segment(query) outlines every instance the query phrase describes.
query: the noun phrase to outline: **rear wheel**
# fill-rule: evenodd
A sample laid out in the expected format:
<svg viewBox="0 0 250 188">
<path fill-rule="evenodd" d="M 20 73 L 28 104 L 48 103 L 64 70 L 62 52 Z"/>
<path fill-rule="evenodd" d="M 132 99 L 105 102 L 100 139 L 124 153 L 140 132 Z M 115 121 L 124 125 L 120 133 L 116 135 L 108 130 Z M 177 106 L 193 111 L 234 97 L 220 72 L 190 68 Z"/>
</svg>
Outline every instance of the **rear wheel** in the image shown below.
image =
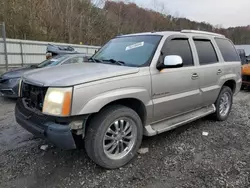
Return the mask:
<svg viewBox="0 0 250 188">
<path fill-rule="evenodd" d="M 219 121 L 223 121 L 227 119 L 231 110 L 233 101 L 233 94 L 232 90 L 228 87 L 227 86 L 223 86 L 219 95 L 216 101 L 215 105 L 216 107 L 216 111 L 214 115 L 214 118 Z"/>
<path fill-rule="evenodd" d="M 141 120 L 137 113 L 131 109 L 124 106 L 117 105 L 115 106 L 110 106 L 103 110 L 94 117 L 89 124 L 86 131 L 85 144 L 85 148 L 88 155 L 94 162 L 101 166 L 105 168 L 111 169 L 118 168 L 128 163 L 135 155 L 140 146 L 142 140 L 143 132 Z"/>
</svg>

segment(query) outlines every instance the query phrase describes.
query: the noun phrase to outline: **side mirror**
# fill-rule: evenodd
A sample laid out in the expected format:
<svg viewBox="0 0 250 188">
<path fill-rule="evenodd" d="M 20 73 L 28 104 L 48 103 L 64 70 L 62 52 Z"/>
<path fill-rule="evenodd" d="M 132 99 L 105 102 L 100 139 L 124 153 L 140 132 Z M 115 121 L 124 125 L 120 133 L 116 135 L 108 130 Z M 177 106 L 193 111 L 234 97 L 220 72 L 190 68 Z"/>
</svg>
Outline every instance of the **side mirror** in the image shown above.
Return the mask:
<svg viewBox="0 0 250 188">
<path fill-rule="evenodd" d="M 164 58 L 164 62 L 159 64 L 157 67 L 158 69 L 171 68 L 178 68 L 183 66 L 183 62 L 182 57 L 181 57 L 177 55 L 170 55 L 168 56 L 167 56 Z"/>
</svg>

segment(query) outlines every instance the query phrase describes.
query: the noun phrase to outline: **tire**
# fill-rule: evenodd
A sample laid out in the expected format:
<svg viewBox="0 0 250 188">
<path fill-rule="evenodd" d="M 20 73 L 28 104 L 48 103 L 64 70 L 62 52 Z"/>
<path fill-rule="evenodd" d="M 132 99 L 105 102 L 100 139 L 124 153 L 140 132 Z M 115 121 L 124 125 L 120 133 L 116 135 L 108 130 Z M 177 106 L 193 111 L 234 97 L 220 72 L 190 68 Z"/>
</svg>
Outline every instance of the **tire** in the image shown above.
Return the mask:
<svg viewBox="0 0 250 188">
<path fill-rule="evenodd" d="M 231 111 L 232 106 L 233 102 L 233 93 L 231 89 L 227 86 L 223 86 L 217 99 L 215 103 L 216 111 L 213 115 L 213 118 L 218 121 L 225 121 L 228 117 Z M 228 98 L 229 105 L 228 103 L 226 110 L 222 112 L 220 109 L 220 105 L 222 104 L 223 100 L 223 95 L 225 98 L 225 94 Z"/>
<path fill-rule="evenodd" d="M 106 108 L 95 115 L 87 127 L 86 131 L 85 144 L 85 149 L 88 156 L 97 164 L 102 167 L 109 169 L 113 169 L 121 167 L 125 165 L 132 160 L 135 156 L 141 144 L 142 139 L 143 135 L 143 128 L 141 120 L 137 113 L 133 110 L 127 107 L 119 105 L 114 105 Z M 128 143 L 125 137 L 121 139 L 122 135 L 117 135 L 115 139 L 121 140 L 119 141 L 114 140 L 113 133 L 117 131 L 116 126 L 120 127 L 124 131 L 123 133 L 129 132 L 130 128 L 131 127 L 131 134 L 126 135 L 132 139 L 126 147 L 125 142 Z M 119 149 L 114 149 L 114 151 L 118 152 L 122 151 L 122 147 L 127 148 L 128 151 L 124 150 L 124 153 L 114 154 L 110 152 L 115 145 L 114 141 L 115 142 L 118 142 Z M 108 138 L 112 138 L 112 140 L 104 140 L 105 134 Z M 110 149 L 108 146 L 113 143 L 114 143 Z M 108 152 L 108 149 L 105 150 L 105 146 L 111 150 Z M 127 128 L 128 124 L 130 127 Z M 112 136 L 110 135 L 112 131 Z"/>
</svg>

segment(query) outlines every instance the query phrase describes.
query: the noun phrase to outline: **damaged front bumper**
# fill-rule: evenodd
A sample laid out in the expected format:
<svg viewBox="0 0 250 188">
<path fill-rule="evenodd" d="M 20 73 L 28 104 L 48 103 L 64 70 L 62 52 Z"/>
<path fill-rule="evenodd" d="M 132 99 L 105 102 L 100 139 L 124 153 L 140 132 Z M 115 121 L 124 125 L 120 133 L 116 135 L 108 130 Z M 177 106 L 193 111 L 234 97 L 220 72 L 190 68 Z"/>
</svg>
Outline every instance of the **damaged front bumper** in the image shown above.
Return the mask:
<svg viewBox="0 0 250 188">
<path fill-rule="evenodd" d="M 38 137 L 46 139 L 57 147 L 66 150 L 75 149 L 76 145 L 70 124 L 71 120 L 63 119 L 63 123 L 58 123 L 58 118 L 47 116 L 41 113 L 32 110 L 26 107 L 22 99 L 18 99 L 16 104 L 15 111 L 15 115 L 17 123 L 34 135 Z"/>
</svg>

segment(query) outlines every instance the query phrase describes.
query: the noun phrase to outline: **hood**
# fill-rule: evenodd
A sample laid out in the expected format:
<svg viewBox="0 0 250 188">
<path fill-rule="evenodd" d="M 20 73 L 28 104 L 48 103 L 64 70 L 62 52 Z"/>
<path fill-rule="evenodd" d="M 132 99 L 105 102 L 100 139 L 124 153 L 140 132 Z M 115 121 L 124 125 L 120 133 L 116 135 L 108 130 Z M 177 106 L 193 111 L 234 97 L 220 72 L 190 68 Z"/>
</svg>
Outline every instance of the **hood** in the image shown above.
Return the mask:
<svg viewBox="0 0 250 188">
<path fill-rule="evenodd" d="M 13 69 L 9 71 L 8 71 L 1 75 L 2 78 L 4 79 L 19 78 L 26 72 L 35 69 L 32 67 L 22 67 L 24 68 L 19 68 Z"/>
<path fill-rule="evenodd" d="M 136 73 L 139 71 L 139 68 L 114 65 L 97 63 L 81 63 L 77 64 L 71 64 L 60 66 L 51 67 L 49 68 L 37 69 L 24 74 L 23 79 L 26 82 L 32 83 L 36 85 L 47 86 L 62 87 L 66 86 L 70 86 L 99 80 L 119 76 Z"/>
</svg>

